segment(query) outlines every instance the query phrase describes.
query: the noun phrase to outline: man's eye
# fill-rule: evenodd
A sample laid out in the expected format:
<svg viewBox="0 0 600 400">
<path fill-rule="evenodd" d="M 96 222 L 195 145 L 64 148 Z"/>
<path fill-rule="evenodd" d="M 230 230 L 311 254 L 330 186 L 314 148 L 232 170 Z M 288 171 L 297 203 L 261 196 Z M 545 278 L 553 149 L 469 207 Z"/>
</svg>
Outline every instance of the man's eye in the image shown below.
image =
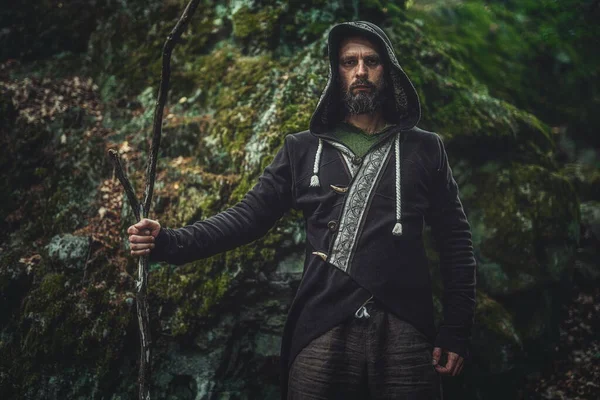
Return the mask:
<svg viewBox="0 0 600 400">
<path fill-rule="evenodd" d="M 348 66 L 353 65 L 355 64 L 355 60 L 345 60 L 343 63 L 343 64 Z"/>
<path fill-rule="evenodd" d="M 370 65 L 377 65 L 379 64 L 379 60 L 373 59 L 366 60 L 368 61 L 366 62 Z"/>
</svg>

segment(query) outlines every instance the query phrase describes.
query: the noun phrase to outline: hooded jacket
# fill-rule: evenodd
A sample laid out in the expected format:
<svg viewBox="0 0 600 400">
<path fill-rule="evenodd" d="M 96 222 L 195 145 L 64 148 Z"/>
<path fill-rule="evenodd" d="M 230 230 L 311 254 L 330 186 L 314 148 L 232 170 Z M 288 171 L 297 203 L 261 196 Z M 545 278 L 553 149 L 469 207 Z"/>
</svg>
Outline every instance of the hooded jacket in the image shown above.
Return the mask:
<svg viewBox="0 0 600 400">
<path fill-rule="evenodd" d="M 417 128 L 421 110 L 417 92 L 398 62 L 390 40 L 380 28 L 369 22 L 355 21 L 335 25 L 328 34 L 329 79 L 311 119 L 308 130 L 286 136 L 283 145 L 256 184 L 238 204 L 212 217 L 178 229 L 161 228 L 149 259 L 179 265 L 235 248 L 263 236 L 285 212 L 292 208 L 302 211 L 306 229 L 306 252 L 302 279 L 288 312 L 281 345 L 281 376 L 282 400 L 287 397 L 288 371 L 297 354 L 311 341 L 348 318 L 368 318 L 364 304 L 373 298 L 398 317 L 412 324 L 430 343 L 468 358 L 475 305 L 476 267 L 469 224 L 464 211 L 442 139 L 438 134 Z M 337 83 L 339 41 L 351 33 L 358 33 L 369 38 L 380 46 L 384 61 L 384 69 L 393 97 L 384 103 L 384 118 L 395 126 L 387 130 L 361 159 L 332 135 L 333 126 L 341 119 L 339 89 Z M 429 225 L 440 256 L 440 267 L 443 284 L 443 320 L 437 330 L 434 324 L 431 280 L 423 240 L 424 222 Z"/>
</svg>

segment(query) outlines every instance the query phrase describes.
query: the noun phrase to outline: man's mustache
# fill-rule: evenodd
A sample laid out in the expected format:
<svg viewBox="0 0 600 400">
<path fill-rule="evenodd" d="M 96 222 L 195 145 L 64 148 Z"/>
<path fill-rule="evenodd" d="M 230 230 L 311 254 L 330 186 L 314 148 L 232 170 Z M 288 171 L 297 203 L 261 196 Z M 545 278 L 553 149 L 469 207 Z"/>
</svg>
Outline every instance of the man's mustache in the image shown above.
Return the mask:
<svg viewBox="0 0 600 400">
<path fill-rule="evenodd" d="M 351 85 L 349 89 L 351 90 L 357 87 L 361 86 L 365 86 L 370 88 L 371 89 L 375 89 L 376 87 L 372 82 L 364 80 L 365 81 L 358 81 Z"/>
</svg>

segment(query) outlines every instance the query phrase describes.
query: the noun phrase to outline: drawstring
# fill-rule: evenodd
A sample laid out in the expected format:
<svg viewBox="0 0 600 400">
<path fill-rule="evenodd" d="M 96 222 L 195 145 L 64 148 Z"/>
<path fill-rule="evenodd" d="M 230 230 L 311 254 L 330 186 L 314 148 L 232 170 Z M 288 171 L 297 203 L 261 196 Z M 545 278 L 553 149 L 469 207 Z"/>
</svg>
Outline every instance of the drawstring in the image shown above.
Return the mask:
<svg viewBox="0 0 600 400">
<path fill-rule="evenodd" d="M 371 297 L 360 307 L 359 308 L 355 313 L 355 317 L 359 319 L 363 318 L 367 319 L 371 316 L 370 315 L 367 310 L 366 305 L 367 304 L 370 302 L 372 302 L 373 297 L 371 294 Z"/>
<path fill-rule="evenodd" d="M 363 318 L 366 319 L 370 318 L 370 315 L 367 310 L 365 306 L 361 306 L 357 312 L 355 313 L 355 317 L 359 319 Z"/>
<path fill-rule="evenodd" d="M 398 133 L 395 138 L 395 152 L 396 180 L 395 184 L 396 194 L 396 223 L 392 231 L 393 235 L 398 236 L 402 236 L 401 211 L 401 188 L 400 151 L 400 133 Z"/>
<path fill-rule="evenodd" d="M 319 138 L 318 146 L 316 154 L 315 159 L 313 170 L 313 175 L 310 182 L 310 187 L 320 187 L 320 182 L 318 177 L 320 160 L 322 151 L 323 145 L 322 139 Z"/>
</svg>

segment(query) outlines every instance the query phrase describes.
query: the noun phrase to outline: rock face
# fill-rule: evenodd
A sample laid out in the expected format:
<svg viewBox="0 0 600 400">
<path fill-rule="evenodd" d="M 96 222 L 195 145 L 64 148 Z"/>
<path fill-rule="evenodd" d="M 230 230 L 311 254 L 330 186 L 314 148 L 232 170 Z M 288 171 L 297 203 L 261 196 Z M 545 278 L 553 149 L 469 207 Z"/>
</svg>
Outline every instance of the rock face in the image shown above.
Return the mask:
<svg viewBox="0 0 600 400">
<path fill-rule="evenodd" d="M 575 145 L 568 148 L 564 126 L 580 126 L 567 108 L 540 103 L 536 87 L 547 82 L 532 80 L 533 89 L 512 86 L 525 62 L 547 54 L 531 52 L 536 38 L 511 42 L 520 31 L 532 32 L 522 18 L 535 18 L 535 9 L 505 9 L 503 5 L 473 2 L 203 1 L 172 55 L 172 88 L 165 114 L 152 217 L 165 226 L 178 227 L 220 212 L 243 198 L 283 142 L 284 135 L 306 129 L 327 78 L 326 31 L 335 21 L 366 19 L 380 24 L 389 35 L 420 95 L 425 113 L 419 126 L 439 133 L 446 144 L 472 230 L 478 264 L 477 322 L 473 332 L 473 364 L 465 369 L 459 387 L 448 388 L 462 398 L 517 398 L 515 381 L 557 340 L 557 311 L 578 264 L 582 275 L 598 280 L 598 251 L 589 250 L 598 243 L 598 205 L 596 154 L 589 154 L 579 170 L 573 166 L 579 157 Z M 0 397 L 25 399 L 135 398 L 139 349 L 134 288 L 137 261 L 128 255 L 125 228 L 135 222 L 105 152 L 118 148 L 129 176 L 141 197 L 157 84 L 160 76 L 161 46 L 185 5 L 184 1 L 92 2 L 99 12 L 85 16 L 86 23 L 67 17 L 77 15 L 79 7 L 65 3 L 59 12 L 36 7 L 29 22 L 39 14 L 65 22 L 58 29 L 50 21 L 36 25 L 48 49 L 42 50 L 30 35 L 19 37 L 34 50 L 5 45 L 0 67 Z M 161 399 L 279 399 L 279 350 L 287 310 L 302 276 L 305 234 L 302 215 L 289 213 L 261 240 L 217 256 L 179 267 L 151 264 L 149 299 L 153 342 L 153 396 Z M 441 283 L 436 252 L 428 248 L 436 291 L 433 301 L 441 315 Z M 579 231 L 583 216 L 588 249 L 581 252 Z M 76 42 L 62 46 L 61 37 L 75 31 Z M 572 79 L 593 79 L 567 69 Z M 557 93 L 567 93 L 568 83 L 557 83 Z M 16 37 L 12 21 L 6 37 Z M 584 50 L 570 46 L 574 58 Z M 563 67 L 565 57 L 554 60 Z"/>
</svg>

